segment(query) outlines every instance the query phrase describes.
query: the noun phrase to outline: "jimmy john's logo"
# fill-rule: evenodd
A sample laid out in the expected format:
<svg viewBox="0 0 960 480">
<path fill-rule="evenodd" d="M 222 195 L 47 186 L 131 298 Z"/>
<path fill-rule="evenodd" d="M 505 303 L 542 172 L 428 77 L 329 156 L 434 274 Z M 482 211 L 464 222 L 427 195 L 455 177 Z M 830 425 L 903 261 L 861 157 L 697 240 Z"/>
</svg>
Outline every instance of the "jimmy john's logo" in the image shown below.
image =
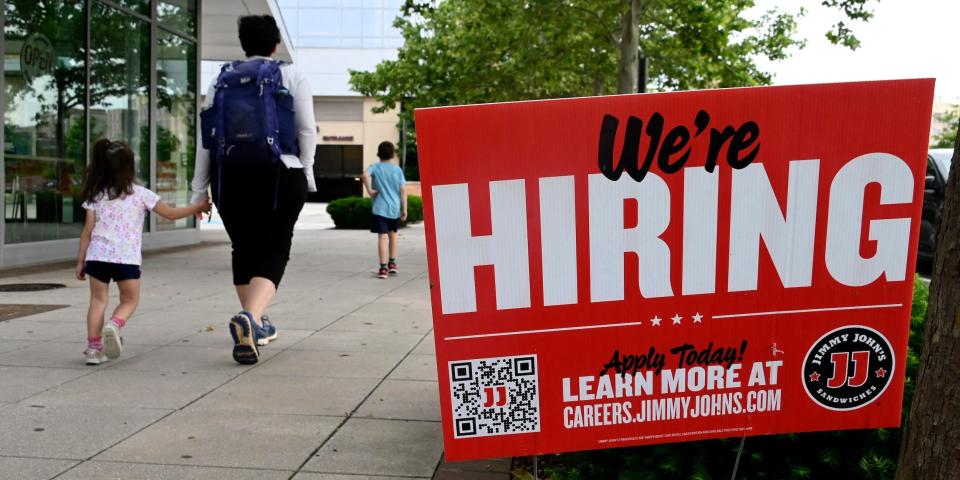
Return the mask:
<svg viewBox="0 0 960 480">
<path fill-rule="evenodd" d="M 820 338 L 810 349 L 805 358 L 803 373 L 803 381 L 807 392 L 813 401 L 828 409 L 844 411 L 856 409 L 869 404 L 883 394 L 893 375 L 894 363 L 893 351 L 888 340 L 877 331 L 865 326 L 845 326 L 832 331 Z"/>
</svg>

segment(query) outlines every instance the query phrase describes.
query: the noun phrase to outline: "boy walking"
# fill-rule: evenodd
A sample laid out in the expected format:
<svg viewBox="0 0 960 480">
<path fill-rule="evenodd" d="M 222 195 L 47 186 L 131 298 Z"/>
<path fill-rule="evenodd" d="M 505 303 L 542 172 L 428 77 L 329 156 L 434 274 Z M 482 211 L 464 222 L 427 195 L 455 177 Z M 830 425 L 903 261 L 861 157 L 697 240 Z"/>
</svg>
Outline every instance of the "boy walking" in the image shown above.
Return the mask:
<svg viewBox="0 0 960 480">
<path fill-rule="evenodd" d="M 371 232 L 378 234 L 378 250 L 380 266 L 378 272 L 378 278 L 385 279 L 390 275 L 396 275 L 398 271 L 396 262 L 397 248 L 397 235 L 398 223 L 407 218 L 407 196 L 403 171 L 396 165 L 389 162 L 395 157 L 395 146 L 386 140 L 379 145 L 377 155 L 381 163 L 370 165 L 363 175 L 363 182 L 368 194 L 373 198 Z"/>
</svg>

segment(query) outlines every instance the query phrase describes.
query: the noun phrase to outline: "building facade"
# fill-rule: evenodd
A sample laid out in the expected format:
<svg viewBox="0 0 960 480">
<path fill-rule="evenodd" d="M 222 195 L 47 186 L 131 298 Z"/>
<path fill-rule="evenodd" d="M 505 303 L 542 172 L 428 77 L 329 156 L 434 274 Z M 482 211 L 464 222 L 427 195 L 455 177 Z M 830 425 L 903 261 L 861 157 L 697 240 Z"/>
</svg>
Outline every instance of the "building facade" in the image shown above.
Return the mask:
<svg viewBox="0 0 960 480">
<path fill-rule="evenodd" d="M 3 168 L 0 180 L 5 188 L 0 207 L 5 211 L 0 225 L 0 266 L 14 266 L 74 258 L 84 219 L 79 193 L 92 142 L 102 137 L 127 143 L 137 154 L 137 181 L 160 194 L 167 203 L 182 205 L 188 201 L 190 180 L 194 165 L 201 59 L 220 59 L 240 55 L 236 37 L 237 15 L 280 12 L 274 0 L 11 0 L 0 0 L 4 58 L 2 80 Z M 151 213 L 145 225 L 144 243 L 145 249 L 200 242 L 199 231 L 192 218 L 171 222 Z M 288 36 L 284 35 L 281 57 L 293 58 Z"/>
</svg>

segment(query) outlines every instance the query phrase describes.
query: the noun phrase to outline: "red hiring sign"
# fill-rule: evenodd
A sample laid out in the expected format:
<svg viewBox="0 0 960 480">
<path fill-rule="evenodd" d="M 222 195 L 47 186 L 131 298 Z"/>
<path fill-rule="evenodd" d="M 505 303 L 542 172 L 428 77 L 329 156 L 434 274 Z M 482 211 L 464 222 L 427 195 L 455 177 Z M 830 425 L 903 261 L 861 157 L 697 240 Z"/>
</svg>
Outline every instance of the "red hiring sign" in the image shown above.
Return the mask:
<svg viewBox="0 0 960 480">
<path fill-rule="evenodd" d="M 451 460 L 591 449 L 747 435 L 896 426 L 900 419 L 906 348 L 934 82 L 930 80 L 896 81 L 666 93 L 428 109 L 416 111 L 446 458 Z"/>
</svg>

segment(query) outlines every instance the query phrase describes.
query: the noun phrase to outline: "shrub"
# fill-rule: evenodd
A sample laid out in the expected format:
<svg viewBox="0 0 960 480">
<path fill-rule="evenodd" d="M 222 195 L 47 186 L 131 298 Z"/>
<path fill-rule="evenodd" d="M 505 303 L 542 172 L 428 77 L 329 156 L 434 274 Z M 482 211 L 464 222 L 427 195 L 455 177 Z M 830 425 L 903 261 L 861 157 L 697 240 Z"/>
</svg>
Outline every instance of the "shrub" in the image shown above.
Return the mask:
<svg viewBox="0 0 960 480">
<path fill-rule="evenodd" d="M 348 197 L 335 200 L 329 203 L 327 207 L 327 213 L 332 217 L 337 229 L 369 229 L 372 212 L 372 199 L 360 197 Z M 402 223 L 403 227 L 408 223 L 423 221 L 423 206 L 421 197 L 413 195 L 408 195 L 408 216 L 407 221 Z"/>
<path fill-rule="evenodd" d="M 372 212 L 372 200 L 368 198 L 358 197 L 348 197 L 335 200 L 330 202 L 327 207 L 327 213 L 332 217 L 337 229 L 366 229 L 370 227 L 370 223 Z"/>
<path fill-rule="evenodd" d="M 408 217 L 405 223 L 413 223 L 423 221 L 423 202 L 421 196 L 412 195 L 408 195 Z"/>
<path fill-rule="evenodd" d="M 746 441 L 737 477 L 751 479 L 888 479 L 894 476 L 901 440 L 902 428 L 886 429 L 834 431 L 749 437 Z M 555 455 L 540 458 L 547 477 L 552 480 L 616 479 L 621 480 L 662 479 L 696 479 L 700 480 L 728 478 L 739 446 L 740 438 L 724 439 Z M 917 278 L 915 282 L 908 349 L 902 425 L 908 417 L 923 339 L 924 321 L 927 307 L 928 287 Z"/>
</svg>

